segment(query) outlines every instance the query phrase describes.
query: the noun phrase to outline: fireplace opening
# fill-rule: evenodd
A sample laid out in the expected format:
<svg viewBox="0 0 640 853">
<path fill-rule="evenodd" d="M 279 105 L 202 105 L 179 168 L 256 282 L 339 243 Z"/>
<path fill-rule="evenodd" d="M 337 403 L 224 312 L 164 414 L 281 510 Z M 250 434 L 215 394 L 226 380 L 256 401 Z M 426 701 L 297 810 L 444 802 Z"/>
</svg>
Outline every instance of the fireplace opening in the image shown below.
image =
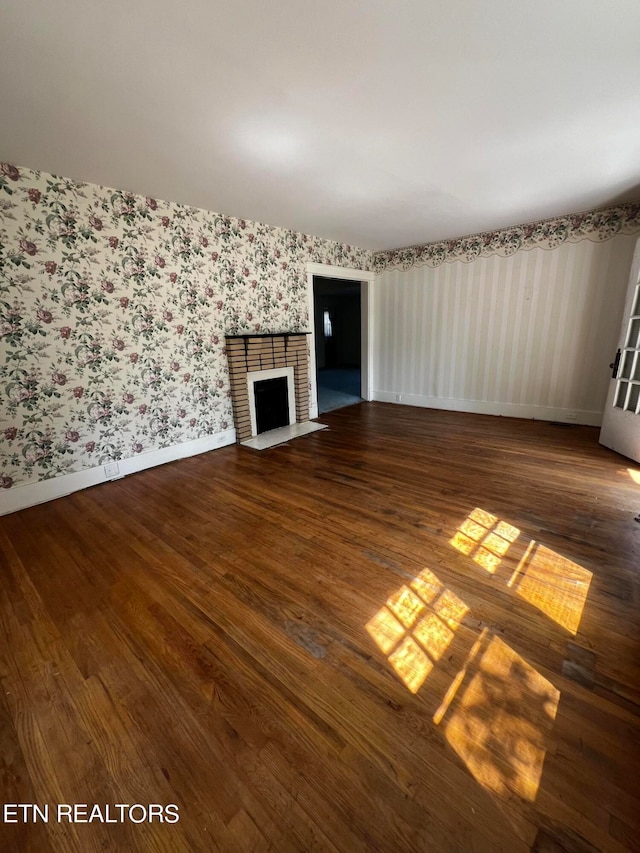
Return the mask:
<svg viewBox="0 0 640 853">
<path fill-rule="evenodd" d="M 256 433 L 260 434 L 289 424 L 289 397 L 287 376 L 257 381 L 253 383 L 256 418 Z"/>
</svg>

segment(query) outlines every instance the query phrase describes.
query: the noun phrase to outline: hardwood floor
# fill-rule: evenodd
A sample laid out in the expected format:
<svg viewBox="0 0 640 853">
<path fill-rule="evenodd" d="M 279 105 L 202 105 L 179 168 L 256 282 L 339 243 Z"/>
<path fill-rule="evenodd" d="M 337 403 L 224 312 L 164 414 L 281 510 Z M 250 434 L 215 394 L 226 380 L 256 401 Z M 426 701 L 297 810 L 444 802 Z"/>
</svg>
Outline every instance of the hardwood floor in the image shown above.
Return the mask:
<svg viewBox="0 0 640 853">
<path fill-rule="evenodd" d="M 0 803 L 50 805 L 49 822 L 0 823 L 0 849 L 12 851 L 464 851 L 619 851 L 640 849 L 640 584 L 640 485 L 630 474 L 631 463 L 597 445 L 597 429 L 363 403 L 322 417 L 331 428 L 259 454 L 238 445 L 157 468 L 0 519 Z M 180 822 L 125 822 L 57 823 L 58 804 L 107 804 L 178 805 Z"/>
</svg>

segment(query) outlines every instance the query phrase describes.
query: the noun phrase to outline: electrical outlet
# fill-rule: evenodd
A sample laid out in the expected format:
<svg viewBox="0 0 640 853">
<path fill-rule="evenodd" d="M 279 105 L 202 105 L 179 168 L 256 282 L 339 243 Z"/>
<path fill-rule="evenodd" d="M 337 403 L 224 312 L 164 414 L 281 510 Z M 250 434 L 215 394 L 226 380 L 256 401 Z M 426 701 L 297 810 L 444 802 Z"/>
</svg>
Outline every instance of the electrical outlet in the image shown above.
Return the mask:
<svg viewBox="0 0 640 853">
<path fill-rule="evenodd" d="M 117 462 L 113 462 L 105 465 L 104 468 L 105 477 L 108 479 L 116 478 L 119 474 L 119 466 Z"/>
<path fill-rule="evenodd" d="M 402 396 L 401 394 L 396 394 L 396 402 L 401 402 Z"/>
</svg>

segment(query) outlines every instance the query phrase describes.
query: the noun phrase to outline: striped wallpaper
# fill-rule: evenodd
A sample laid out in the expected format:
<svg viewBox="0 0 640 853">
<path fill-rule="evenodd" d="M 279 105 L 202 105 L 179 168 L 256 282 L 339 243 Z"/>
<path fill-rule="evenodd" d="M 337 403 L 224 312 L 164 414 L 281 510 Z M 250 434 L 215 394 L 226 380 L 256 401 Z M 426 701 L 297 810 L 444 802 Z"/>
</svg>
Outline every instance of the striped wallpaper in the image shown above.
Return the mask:
<svg viewBox="0 0 640 853">
<path fill-rule="evenodd" d="M 558 248 L 521 250 L 508 257 L 482 257 L 470 263 L 455 261 L 433 268 L 424 266 L 403 270 L 387 270 L 375 278 L 375 332 L 374 399 L 431 407 L 554 420 L 600 424 L 610 373 L 608 366 L 615 351 L 636 235 L 620 235 L 602 242 L 562 243 Z"/>
</svg>

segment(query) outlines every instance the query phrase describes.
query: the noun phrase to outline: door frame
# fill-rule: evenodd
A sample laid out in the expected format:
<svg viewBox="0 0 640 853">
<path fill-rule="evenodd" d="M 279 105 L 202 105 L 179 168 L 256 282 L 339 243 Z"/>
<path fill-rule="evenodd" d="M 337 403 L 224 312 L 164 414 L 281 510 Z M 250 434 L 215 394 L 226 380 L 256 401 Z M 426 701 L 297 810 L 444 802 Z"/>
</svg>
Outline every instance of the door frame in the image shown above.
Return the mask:
<svg viewBox="0 0 640 853">
<path fill-rule="evenodd" d="M 318 418 L 316 354 L 314 298 L 313 280 L 315 276 L 342 279 L 346 282 L 360 282 L 361 289 L 361 397 L 369 402 L 373 397 L 373 333 L 374 311 L 373 285 L 375 273 L 368 271 L 311 262 L 306 264 L 307 278 L 307 300 L 310 332 L 309 341 L 309 378 L 310 382 L 309 415 L 310 419 Z"/>
<path fill-rule="evenodd" d="M 640 413 L 615 408 L 614 404 L 620 378 L 617 373 L 623 369 L 625 353 L 625 344 L 629 329 L 629 324 L 637 296 L 640 277 L 640 239 L 638 239 L 635 246 L 631 269 L 627 284 L 627 290 L 617 343 L 618 350 L 621 354 L 621 362 L 610 379 L 607 397 L 603 414 L 599 439 L 600 444 L 636 462 L 640 462 Z"/>
</svg>

